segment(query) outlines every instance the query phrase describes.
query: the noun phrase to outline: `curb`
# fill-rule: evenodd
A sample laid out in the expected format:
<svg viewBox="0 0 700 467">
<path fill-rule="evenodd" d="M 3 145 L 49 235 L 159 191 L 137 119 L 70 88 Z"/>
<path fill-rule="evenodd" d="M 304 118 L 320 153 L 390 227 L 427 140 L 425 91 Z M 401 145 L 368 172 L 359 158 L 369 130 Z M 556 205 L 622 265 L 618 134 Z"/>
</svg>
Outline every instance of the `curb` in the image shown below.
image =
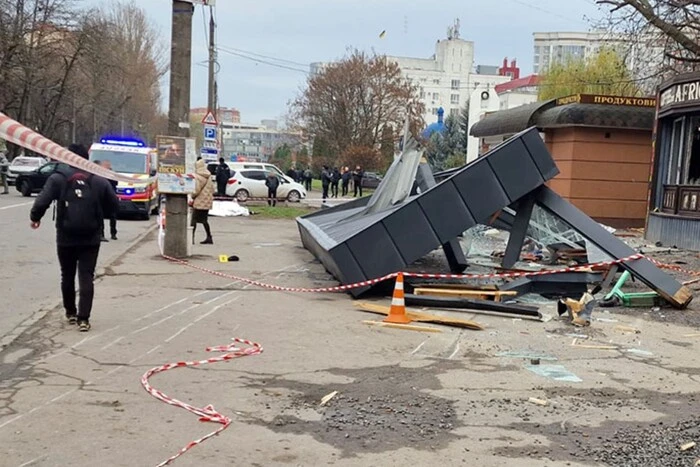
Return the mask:
<svg viewBox="0 0 700 467">
<path fill-rule="evenodd" d="M 58 299 L 51 305 L 36 311 L 28 318 L 15 327 L 11 333 L 0 339 L 0 353 L 11 346 L 10 345 L 28 329 L 44 317 L 49 313 L 62 305 L 62 299 Z M 96 279 L 104 276 L 108 268 L 138 245 L 149 235 L 158 228 L 158 224 L 155 223 L 129 243 L 123 251 L 108 259 L 103 266 L 96 270 L 95 277 Z"/>
</svg>

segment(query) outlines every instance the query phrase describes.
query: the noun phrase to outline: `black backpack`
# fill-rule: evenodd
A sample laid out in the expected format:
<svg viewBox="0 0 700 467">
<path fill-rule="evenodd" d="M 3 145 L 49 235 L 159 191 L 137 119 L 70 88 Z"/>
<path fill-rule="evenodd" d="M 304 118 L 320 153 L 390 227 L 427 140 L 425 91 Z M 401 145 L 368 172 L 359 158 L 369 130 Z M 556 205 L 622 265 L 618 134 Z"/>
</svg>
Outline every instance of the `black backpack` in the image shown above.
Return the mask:
<svg viewBox="0 0 700 467">
<path fill-rule="evenodd" d="M 92 175 L 81 172 L 77 172 L 68 178 L 64 189 L 58 204 L 59 229 L 67 233 L 77 235 L 85 235 L 97 233 L 102 227 L 102 214 L 98 194 L 91 184 Z"/>
</svg>

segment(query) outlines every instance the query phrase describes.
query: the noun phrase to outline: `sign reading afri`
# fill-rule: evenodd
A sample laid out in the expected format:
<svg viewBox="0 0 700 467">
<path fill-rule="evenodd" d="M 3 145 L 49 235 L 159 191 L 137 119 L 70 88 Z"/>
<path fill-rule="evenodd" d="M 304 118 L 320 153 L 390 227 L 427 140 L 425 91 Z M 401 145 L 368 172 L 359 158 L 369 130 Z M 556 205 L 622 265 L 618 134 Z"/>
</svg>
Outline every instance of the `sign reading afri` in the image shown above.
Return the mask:
<svg viewBox="0 0 700 467">
<path fill-rule="evenodd" d="M 195 188 L 195 179 L 186 176 L 195 172 L 196 149 L 195 138 L 189 138 L 169 136 L 157 136 L 158 164 L 157 176 L 158 184 L 158 190 L 160 193 L 183 194 L 192 193 Z"/>
</svg>

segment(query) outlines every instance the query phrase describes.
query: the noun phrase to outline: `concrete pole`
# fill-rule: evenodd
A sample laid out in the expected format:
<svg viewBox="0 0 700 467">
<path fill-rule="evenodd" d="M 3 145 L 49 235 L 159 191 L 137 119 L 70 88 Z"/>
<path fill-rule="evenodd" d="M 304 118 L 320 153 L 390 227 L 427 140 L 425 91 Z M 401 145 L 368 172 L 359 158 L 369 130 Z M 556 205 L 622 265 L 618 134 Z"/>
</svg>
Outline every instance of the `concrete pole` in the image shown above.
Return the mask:
<svg viewBox="0 0 700 467">
<path fill-rule="evenodd" d="M 168 131 L 171 136 L 189 137 L 189 123 L 191 68 L 192 24 L 194 5 L 185 1 L 173 0 L 172 9 L 172 35 L 171 48 L 169 110 L 168 119 Z M 188 256 L 187 239 L 188 228 L 187 224 L 188 214 L 187 195 L 166 194 L 166 230 L 164 242 L 164 253 L 175 258 L 184 258 Z"/>
<path fill-rule="evenodd" d="M 215 73 L 216 59 L 215 36 L 215 26 L 212 8 L 210 7 L 209 38 L 209 52 L 208 75 L 208 110 L 211 111 L 218 120 L 216 100 L 216 92 Z"/>
</svg>

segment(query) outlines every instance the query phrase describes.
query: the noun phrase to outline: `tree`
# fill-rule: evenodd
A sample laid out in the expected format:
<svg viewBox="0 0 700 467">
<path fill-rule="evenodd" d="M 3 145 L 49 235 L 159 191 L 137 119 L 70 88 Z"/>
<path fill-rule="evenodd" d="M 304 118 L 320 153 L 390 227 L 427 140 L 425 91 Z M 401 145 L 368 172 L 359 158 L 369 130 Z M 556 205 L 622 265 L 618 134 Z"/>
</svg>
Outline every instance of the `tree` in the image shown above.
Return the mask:
<svg viewBox="0 0 700 467">
<path fill-rule="evenodd" d="M 381 158 L 380 165 L 380 170 L 386 171 L 393 162 L 395 149 L 395 140 L 393 128 L 389 125 L 385 125 L 382 131 L 381 141 L 379 150 Z"/>
<path fill-rule="evenodd" d="M 464 155 L 465 153 L 466 155 L 469 141 L 469 133 L 470 127 L 469 114 L 470 110 L 469 103 L 468 101 L 460 113 L 459 122 L 461 134 L 461 143 L 460 148 Z"/>
<path fill-rule="evenodd" d="M 270 164 L 271 163 L 279 168 L 286 173 L 292 166 L 292 150 L 289 145 L 285 143 L 274 151 L 274 153 L 270 160 Z"/>
<path fill-rule="evenodd" d="M 426 156 L 430 165 L 434 171 L 439 171 L 463 165 L 465 158 L 465 153 L 462 148 L 463 142 L 463 133 L 460 119 L 453 115 L 449 115 L 445 121 L 445 129 L 441 132 L 436 132 L 431 135 L 429 140 L 426 144 Z"/>
<path fill-rule="evenodd" d="M 160 38 L 143 11 L 133 3 L 115 3 L 108 9 L 77 10 L 71 0 L 26 0 L 0 1 L 0 111 L 62 144 L 75 140 L 88 144 L 105 133 L 134 135 L 153 140 L 162 124 L 160 108 L 160 79 L 165 71 Z"/>
<path fill-rule="evenodd" d="M 639 88 L 632 77 L 621 56 L 613 48 L 605 47 L 589 59 L 568 57 L 563 61 L 554 63 L 541 75 L 538 96 L 539 100 L 544 100 L 582 93 L 593 94 L 635 96 L 640 94 Z"/>
<path fill-rule="evenodd" d="M 342 165 L 353 168 L 359 165 L 364 170 L 374 171 L 379 169 L 381 165 L 381 154 L 376 148 L 363 146 L 350 146 L 347 150 L 342 153 L 340 160 L 341 164 L 332 164 L 336 166 Z"/>
<path fill-rule="evenodd" d="M 404 78 L 397 64 L 383 56 L 371 55 L 356 50 L 339 62 L 331 64 L 320 72 L 308 78 L 306 88 L 290 105 L 290 114 L 313 138 L 320 138 L 328 144 L 329 156 L 337 157 L 353 148 L 354 153 L 360 148 L 378 149 L 384 126 L 389 125 L 396 129 L 402 127 L 405 119 L 409 117 L 414 133 L 423 126 L 422 118 L 423 106 L 418 97 L 417 87 Z"/>
<path fill-rule="evenodd" d="M 627 54 L 632 57 L 636 56 L 635 77 L 639 85 L 649 92 L 654 92 L 658 83 L 675 74 L 695 70 L 700 63 L 700 3 L 696 0 L 597 0 L 597 3 L 610 8 L 610 15 L 602 26 L 611 32 L 611 36 L 626 43 Z"/>
</svg>

